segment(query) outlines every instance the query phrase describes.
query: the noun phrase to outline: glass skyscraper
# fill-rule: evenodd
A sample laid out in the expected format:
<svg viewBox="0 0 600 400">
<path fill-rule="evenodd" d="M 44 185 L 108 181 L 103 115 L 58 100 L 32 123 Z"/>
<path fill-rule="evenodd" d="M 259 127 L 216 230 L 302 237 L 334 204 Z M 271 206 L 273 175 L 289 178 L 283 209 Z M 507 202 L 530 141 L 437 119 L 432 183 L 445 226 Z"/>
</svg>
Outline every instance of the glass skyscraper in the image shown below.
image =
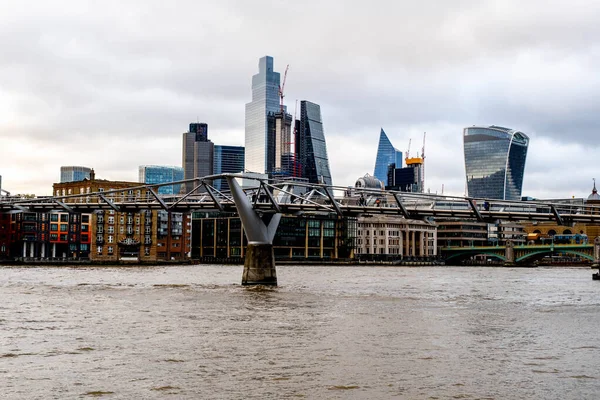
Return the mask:
<svg viewBox="0 0 600 400">
<path fill-rule="evenodd" d="M 463 137 L 468 197 L 510 200 L 520 200 L 529 138 L 524 133 L 511 129 L 498 126 L 481 127 L 473 126 L 464 129 Z"/>
<path fill-rule="evenodd" d="M 330 185 L 332 184 L 332 179 L 329 164 L 320 107 L 318 104 L 303 100 L 300 106 L 301 116 L 295 144 L 298 161 L 303 172 L 302 176 L 307 179 L 312 183 L 324 183 Z"/>
<path fill-rule="evenodd" d="M 80 166 L 60 166 L 60 182 L 63 183 L 70 182 L 81 181 L 85 179 L 89 179 L 90 177 L 91 168 Z"/>
<path fill-rule="evenodd" d="M 374 172 L 375 177 L 387 186 L 388 184 L 388 166 L 395 163 L 396 168 L 402 168 L 402 152 L 393 147 L 391 142 L 382 128 L 381 128 L 379 141 L 375 165 Z"/>
<path fill-rule="evenodd" d="M 244 163 L 245 149 L 241 146 L 234 146 L 214 145 L 214 157 L 213 168 L 214 174 L 229 173 L 238 173 L 244 171 Z M 228 188 L 226 181 L 223 179 L 217 179 L 213 182 L 213 186 L 217 189 L 222 191 Z"/>
<path fill-rule="evenodd" d="M 144 165 L 139 167 L 139 182 L 146 184 L 160 184 L 184 180 L 184 171 L 182 167 L 168 166 Z M 158 187 L 158 194 L 180 194 L 181 184 L 175 184 L 177 185 L 165 186 Z"/>
<path fill-rule="evenodd" d="M 252 101 L 246 104 L 245 115 L 245 168 L 247 171 L 260 173 L 269 172 L 275 167 L 275 160 L 269 156 L 269 149 L 275 150 L 275 143 L 271 143 L 274 139 L 273 135 L 269 135 L 269 131 L 268 116 L 280 112 L 279 96 L 280 74 L 273 71 L 273 58 L 269 56 L 265 56 L 259 60 L 259 72 L 252 77 Z"/>
</svg>

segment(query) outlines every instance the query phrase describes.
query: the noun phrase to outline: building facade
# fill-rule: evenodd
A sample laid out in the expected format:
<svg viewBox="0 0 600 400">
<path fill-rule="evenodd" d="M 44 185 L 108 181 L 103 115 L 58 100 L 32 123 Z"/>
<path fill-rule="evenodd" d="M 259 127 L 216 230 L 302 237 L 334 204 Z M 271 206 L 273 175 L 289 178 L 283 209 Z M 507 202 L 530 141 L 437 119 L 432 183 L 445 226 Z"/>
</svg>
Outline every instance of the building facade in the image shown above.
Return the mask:
<svg viewBox="0 0 600 400">
<path fill-rule="evenodd" d="M 353 257 L 356 234 L 356 219 L 351 217 L 339 218 L 335 216 L 321 215 L 317 216 L 283 216 L 280 222 L 273 241 L 274 256 L 278 259 L 295 259 L 299 260 L 314 259 L 345 259 Z M 231 260 L 244 258 L 247 241 L 240 218 L 236 215 L 229 215 L 199 212 L 194 212 L 192 223 L 193 229 L 192 236 L 193 240 L 192 251 L 193 258 Z"/>
<path fill-rule="evenodd" d="M 67 236 L 69 245 L 75 242 L 77 238 L 72 235 L 70 226 L 63 226 L 62 219 L 80 221 L 80 235 L 82 241 L 84 233 L 89 235 L 89 251 L 88 258 L 93 261 L 111 262 L 116 261 L 140 261 L 144 262 L 161 261 L 180 261 L 189 259 L 191 248 L 191 222 L 189 214 L 176 213 L 159 210 L 141 210 L 137 212 L 123 212 L 112 209 L 107 209 L 88 214 L 69 213 L 65 216 L 59 216 L 58 231 L 53 231 L 52 222 L 50 218 L 50 239 L 53 233 L 58 234 L 59 240 L 63 238 L 63 228 L 67 228 L 70 236 Z M 146 188 L 140 188 L 138 182 L 96 180 L 93 172 L 91 179 L 78 182 L 53 184 L 53 192 L 55 196 L 72 196 L 62 200 L 66 203 L 86 202 L 90 203 L 99 202 L 98 196 L 89 196 L 90 193 L 104 192 L 107 201 L 131 201 L 152 199 L 152 194 Z M 44 257 L 40 252 L 38 257 Z M 84 228 L 85 223 L 90 226 Z M 82 253 L 79 257 L 86 257 Z"/>
<path fill-rule="evenodd" d="M 529 139 L 524 133 L 512 129 L 496 126 L 483 127 L 477 126 L 464 128 L 463 138 L 465 163 L 468 197 L 508 200 L 520 200 L 521 196 L 526 158 Z"/>
<path fill-rule="evenodd" d="M 296 134 L 295 147 L 296 148 L 297 160 L 303 170 L 302 177 L 307 178 L 310 183 L 322 183 L 332 185 L 332 179 L 328 157 L 320 106 L 317 104 L 304 100 L 300 104 L 301 117 L 298 130 Z"/>
<path fill-rule="evenodd" d="M 214 145 L 213 172 L 214 174 L 229 173 L 239 173 L 244 171 L 245 148 L 241 146 L 234 146 Z M 226 181 L 222 179 L 218 179 L 213 182 L 213 186 L 220 191 L 228 189 Z"/>
<path fill-rule="evenodd" d="M 208 125 L 205 123 L 191 123 L 189 126 L 189 131 L 183 134 L 182 160 L 182 164 L 185 180 L 212 175 L 213 171 L 214 144 L 208 138 Z M 183 186 L 186 193 L 192 191 L 198 184 L 194 182 L 188 182 Z"/>
<path fill-rule="evenodd" d="M 355 253 L 357 258 L 362 259 L 400 260 L 405 258 L 422 259 L 437 257 L 437 232 L 436 225 L 425 221 L 409 220 L 400 217 L 386 216 L 363 216 L 358 218 L 358 227 Z"/>
<path fill-rule="evenodd" d="M 269 134 L 268 116 L 280 112 L 279 90 L 280 82 L 280 74 L 274 71 L 273 62 L 273 58 L 269 56 L 264 56 L 259 61 L 259 72 L 252 77 L 252 101 L 246 104 L 245 111 L 245 169 L 251 172 L 262 173 L 268 172 L 274 165 L 274 159 L 269 157 L 269 149 L 274 149 L 275 144 Z"/>
<path fill-rule="evenodd" d="M 384 131 L 381 127 L 374 172 L 374 176 L 382 182 L 383 182 L 385 186 L 393 186 L 393 184 L 388 181 L 388 169 L 391 164 L 394 164 L 397 169 L 402 168 L 402 152 L 398 150 L 394 147 Z"/>
<path fill-rule="evenodd" d="M 139 166 L 139 182 L 145 184 L 162 184 L 184 180 L 184 171 L 182 167 L 168 166 L 147 165 Z M 176 185 L 160 186 L 157 191 L 160 194 L 180 194 L 182 184 L 174 184 Z"/>
<path fill-rule="evenodd" d="M 60 182 L 67 182 L 80 181 L 90 177 L 91 168 L 86 167 L 82 166 L 60 166 Z"/>
</svg>

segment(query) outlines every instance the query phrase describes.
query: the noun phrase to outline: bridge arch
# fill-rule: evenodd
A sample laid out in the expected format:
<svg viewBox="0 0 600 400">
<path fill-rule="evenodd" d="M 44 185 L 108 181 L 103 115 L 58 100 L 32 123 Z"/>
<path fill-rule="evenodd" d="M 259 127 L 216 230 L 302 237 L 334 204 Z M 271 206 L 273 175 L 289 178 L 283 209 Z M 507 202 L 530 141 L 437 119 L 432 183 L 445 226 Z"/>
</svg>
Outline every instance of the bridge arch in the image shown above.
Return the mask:
<svg viewBox="0 0 600 400">
<path fill-rule="evenodd" d="M 555 250 L 542 250 L 526 254 L 522 256 L 515 259 L 517 263 L 525 260 L 532 259 L 541 259 L 545 255 L 557 253 L 559 251 Z M 588 260 L 594 261 L 594 256 L 576 250 L 560 249 L 560 253 L 565 253 L 579 256 Z"/>
<path fill-rule="evenodd" d="M 506 257 L 502 255 L 495 253 L 491 253 L 493 252 L 488 253 L 484 251 L 480 252 L 467 251 L 462 252 L 458 252 L 449 256 L 445 257 L 446 262 L 451 261 L 461 261 L 465 259 L 479 255 L 489 256 L 497 259 L 501 261 L 506 261 Z"/>
</svg>

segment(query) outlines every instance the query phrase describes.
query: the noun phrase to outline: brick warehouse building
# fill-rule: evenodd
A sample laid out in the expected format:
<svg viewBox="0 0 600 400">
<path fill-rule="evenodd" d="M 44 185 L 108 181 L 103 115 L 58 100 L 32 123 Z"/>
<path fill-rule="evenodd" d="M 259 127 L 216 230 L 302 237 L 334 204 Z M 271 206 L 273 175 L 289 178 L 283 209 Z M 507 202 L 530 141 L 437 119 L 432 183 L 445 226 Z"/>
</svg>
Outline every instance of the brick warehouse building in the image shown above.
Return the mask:
<svg viewBox="0 0 600 400">
<path fill-rule="evenodd" d="M 100 210 L 90 215 L 91 227 L 89 259 L 93 261 L 180 261 L 189 259 L 191 251 L 191 220 L 189 214 L 169 212 L 161 210 L 143 210 L 139 212 L 119 212 L 112 210 Z M 53 185 L 53 196 L 72 196 L 64 199 L 64 203 L 75 202 L 99 202 L 98 197 L 88 195 L 95 192 L 105 192 L 108 200 L 121 200 L 150 199 L 152 196 L 149 190 L 140 187 L 139 182 L 113 181 L 96 179 L 93 169 L 90 178 L 75 182 L 57 183 Z"/>
</svg>

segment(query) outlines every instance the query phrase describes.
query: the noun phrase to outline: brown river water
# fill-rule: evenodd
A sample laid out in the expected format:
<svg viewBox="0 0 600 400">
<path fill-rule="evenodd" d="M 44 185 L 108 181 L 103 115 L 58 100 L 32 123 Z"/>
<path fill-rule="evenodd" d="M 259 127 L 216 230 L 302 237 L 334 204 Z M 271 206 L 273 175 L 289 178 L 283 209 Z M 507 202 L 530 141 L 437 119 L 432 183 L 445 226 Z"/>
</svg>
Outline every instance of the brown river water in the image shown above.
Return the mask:
<svg viewBox="0 0 600 400">
<path fill-rule="evenodd" d="M 592 271 L 586 268 L 546 268 L 524 269 L 465 267 L 334 267 L 278 266 L 279 288 L 241 287 L 242 266 L 197 265 L 193 266 L 105 268 L 33 267 L 0 267 L 0 399 L 21 399 L 403 399 L 600 399 L 600 282 L 591 280 Z"/>
</svg>

